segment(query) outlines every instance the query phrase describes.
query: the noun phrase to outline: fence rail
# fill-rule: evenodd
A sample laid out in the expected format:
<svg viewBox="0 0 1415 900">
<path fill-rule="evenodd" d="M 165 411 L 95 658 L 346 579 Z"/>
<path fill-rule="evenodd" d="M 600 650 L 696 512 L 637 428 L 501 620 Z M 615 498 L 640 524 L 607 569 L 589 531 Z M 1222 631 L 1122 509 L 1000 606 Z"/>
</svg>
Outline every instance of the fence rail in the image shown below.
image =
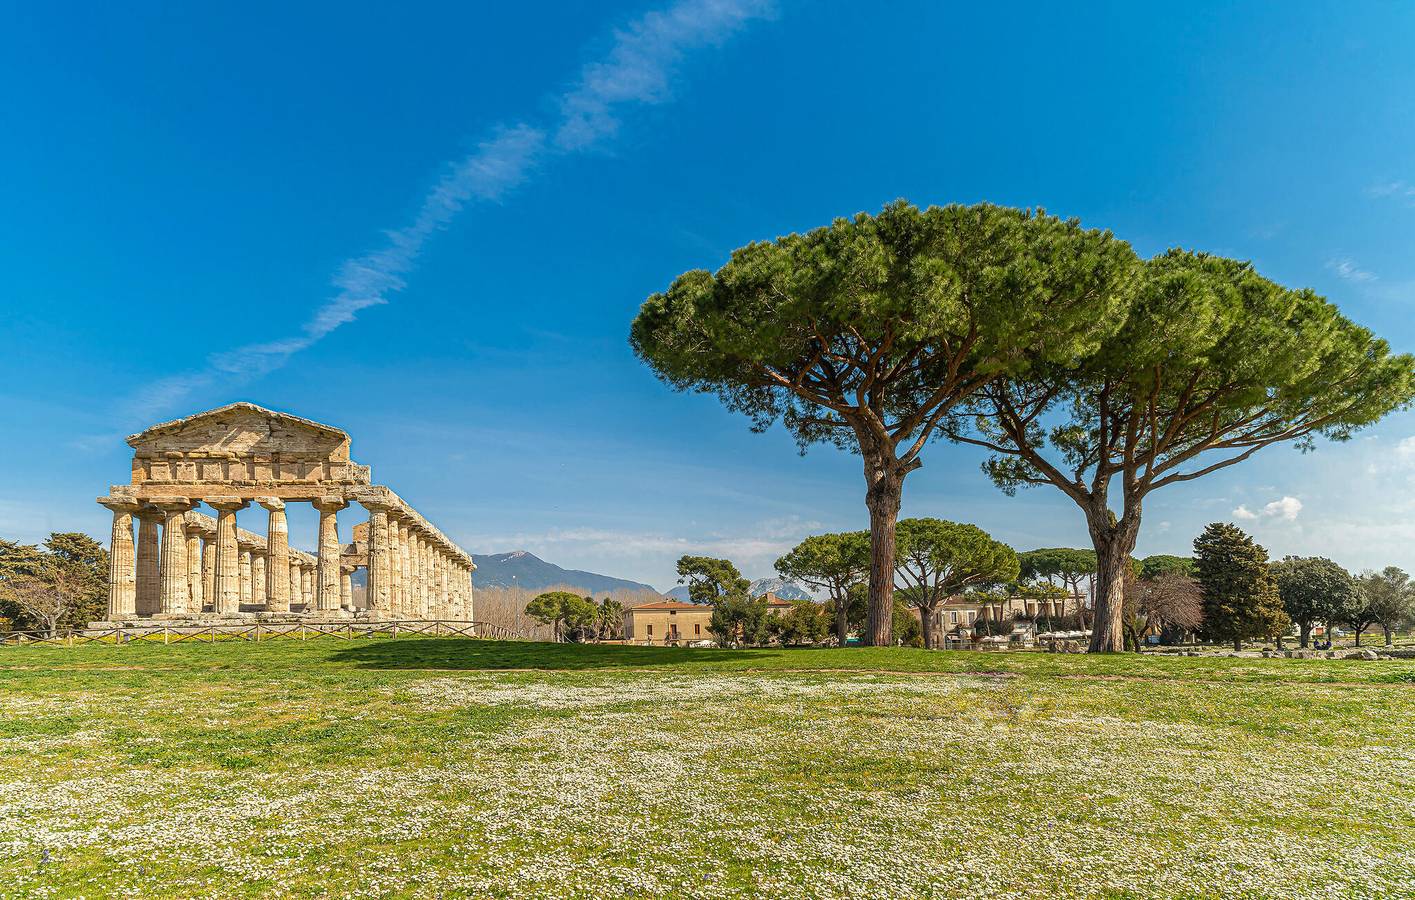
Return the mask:
<svg viewBox="0 0 1415 900">
<path fill-rule="evenodd" d="M 0 646 L 41 644 L 67 646 L 95 643 L 125 644 L 135 642 L 171 644 L 185 642 L 211 643 L 235 640 L 259 642 L 269 639 L 287 639 L 306 640 L 329 638 L 352 640 L 357 637 L 396 636 L 414 634 L 438 636 L 506 640 L 525 640 L 527 636 L 502 625 L 482 622 L 427 620 L 401 620 L 397 621 L 359 622 L 255 623 L 199 625 L 146 625 L 97 629 L 59 629 L 54 632 L 28 631 L 0 632 Z"/>
</svg>

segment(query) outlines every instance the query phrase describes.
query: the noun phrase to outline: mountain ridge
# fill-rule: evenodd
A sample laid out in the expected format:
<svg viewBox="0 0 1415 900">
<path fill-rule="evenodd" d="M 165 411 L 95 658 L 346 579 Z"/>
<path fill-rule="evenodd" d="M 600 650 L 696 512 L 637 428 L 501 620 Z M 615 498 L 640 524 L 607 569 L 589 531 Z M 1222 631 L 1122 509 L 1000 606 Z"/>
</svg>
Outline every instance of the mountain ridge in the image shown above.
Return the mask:
<svg viewBox="0 0 1415 900">
<path fill-rule="evenodd" d="M 583 570 L 567 569 L 541 559 L 528 551 L 518 550 L 495 554 L 471 554 L 477 569 L 473 574 L 473 587 L 519 587 L 531 590 L 541 590 L 558 586 L 568 586 L 590 593 L 621 591 L 650 592 L 658 594 L 658 590 L 651 585 Z"/>
</svg>

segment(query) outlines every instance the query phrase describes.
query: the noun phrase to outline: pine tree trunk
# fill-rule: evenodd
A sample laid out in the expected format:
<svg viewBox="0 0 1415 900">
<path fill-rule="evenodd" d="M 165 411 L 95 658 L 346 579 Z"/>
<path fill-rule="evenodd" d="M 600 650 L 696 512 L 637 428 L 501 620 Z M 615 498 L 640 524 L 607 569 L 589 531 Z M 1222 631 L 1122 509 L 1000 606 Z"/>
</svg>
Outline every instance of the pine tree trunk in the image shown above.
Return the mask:
<svg viewBox="0 0 1415 900">
<path fill-rule="evenodd" d="M 1234 638 L 1233 645 L 1234 643 L 1234 651 L 1238 652 L 1242 650 L 1242 642 L 1241 638 Z"/>
<path fill-rule="evenodd" d="M 865 633 L 865 643 L 874 646 L 891 646 L 893 642 L 892 627 L 896 537 L 896 528 L 902 493 L 902 476 L 883 473 L 871 484 L 867 493 L 866 504 L 869 511 L 871 536 L 871 556 L 868 617 Z M 872 471 L 878 472 L 880 468 L 866 463 L 867 479 Z"/>
<path fill-rule="evenodd" d="M 1088 653 L 1124 652 L 1123 612 L 1125 577 L 1138 534 L 1139 520 L 1137 515 L 1129 522 L 1111 523 L 1109 510 L 1103 509 L 1088 514 L 1088 523 L 1097 557 L 1097 569 L 1092 632 Z"/>
<path fill-rule="evenodd" d="M 934 641 L 935 635 L 934 610 L 930 609 L 920 608 L 920 614 L 922 638 L 924 649 L 929 650 L 936 649 Z"/>
<path fill-rule="evenodd" d="M 849 629 L 848 613 L 849 605 L 849 598 L 848 591 L 842 590 L 840 596 L 836 598 L 836 605 L 835 628 L 838 645 L 843 648 L 847 645 Z"/>
<path fill-rule="evenodd" d="M 1301 649 L 1308 649 L 1310 640 L 1311 628 L 1311 622 L 1300 623 L 1300 632 L 1299 641 Z"/>
</svg>

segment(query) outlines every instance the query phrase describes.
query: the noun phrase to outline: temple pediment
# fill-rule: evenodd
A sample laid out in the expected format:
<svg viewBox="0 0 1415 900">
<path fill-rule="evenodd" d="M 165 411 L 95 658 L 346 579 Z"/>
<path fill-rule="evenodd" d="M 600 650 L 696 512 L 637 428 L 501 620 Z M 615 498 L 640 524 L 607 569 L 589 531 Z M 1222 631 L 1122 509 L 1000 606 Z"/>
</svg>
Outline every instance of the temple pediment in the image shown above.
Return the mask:
<svg viewBox="0 0 1415 900">
<path fill-rule="evenodd" d="M 319 454 L 331 459 L 349 459 L 350 437 L 342 430 L 304 418 L 263 408 L 249 402 L 238 402 L 223 407 L 153 426 L 127 439 L 128 444 L 140 452 L 210 452 L 243 454 L 282 453 Z"/>
<path fill-rule="evenodd" d="M 284 495 L 282 488 L 298 489 L 320 485 L 353 486 L 369 484 L 369 470 L 350 461 L 350 436 L 340 429 L 243 401 L 151 427 L 127 438 L 134 451 L 132 484 L 167 488 L 190 484 L 227 484 L 270 489 L 277 495 Z"/>
</svg>

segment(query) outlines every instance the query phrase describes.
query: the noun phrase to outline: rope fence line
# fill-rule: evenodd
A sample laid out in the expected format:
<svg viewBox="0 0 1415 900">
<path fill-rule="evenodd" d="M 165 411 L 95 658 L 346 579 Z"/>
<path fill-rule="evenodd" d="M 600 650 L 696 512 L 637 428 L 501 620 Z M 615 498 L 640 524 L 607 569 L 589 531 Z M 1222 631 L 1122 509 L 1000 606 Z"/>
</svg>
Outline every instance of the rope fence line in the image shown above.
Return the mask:
<svg viewBox="0 0 1415 900">
<path fill-rule="evenodd" d="M 0 632 L 0 646 L 35 645 L 74 646 L 91 643 L 125 644 L 134 642 L 171 644 L 185 642 L 212 643 L 235 640 L 258 642 L 275 638 L 305 640 L 332 638 L 351 640 L 357 637 L 391 636 L 414 634 L 475 639 L 524 640 L 526 636 L 503 625 L 481 622 L 430 620 L 403 620 L 376 622 L 246 623 L 197 626 L 161 625 L 91 629 L 61 629 L 55 632 L 26 631 Z"/>
</svg>

